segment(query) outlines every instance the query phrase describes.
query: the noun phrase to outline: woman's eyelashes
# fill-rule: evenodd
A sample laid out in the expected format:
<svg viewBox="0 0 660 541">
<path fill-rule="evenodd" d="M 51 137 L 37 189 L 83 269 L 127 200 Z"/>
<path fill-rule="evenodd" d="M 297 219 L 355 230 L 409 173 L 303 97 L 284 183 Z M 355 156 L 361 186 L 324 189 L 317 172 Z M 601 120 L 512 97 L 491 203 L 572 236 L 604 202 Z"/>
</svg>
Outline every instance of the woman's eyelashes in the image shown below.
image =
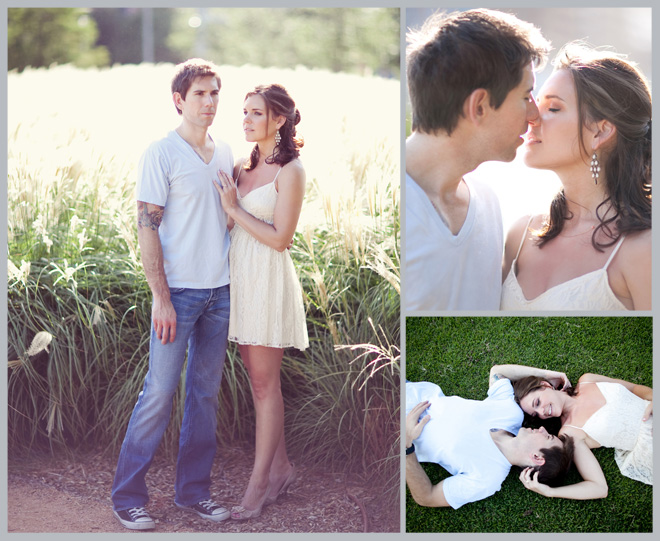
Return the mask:
<svg viewBox="0 0 660 541">
<path fill-rule="evenodd" d="M 537 101 L 538 106 L 540 110 L 545 110 L 552 113 L 556 113 L 561 111 L 561 108 L 556 105 L 556 104 L 549 102 L 545 100 L 539 100 L 541 101 Z"/>
</svg>

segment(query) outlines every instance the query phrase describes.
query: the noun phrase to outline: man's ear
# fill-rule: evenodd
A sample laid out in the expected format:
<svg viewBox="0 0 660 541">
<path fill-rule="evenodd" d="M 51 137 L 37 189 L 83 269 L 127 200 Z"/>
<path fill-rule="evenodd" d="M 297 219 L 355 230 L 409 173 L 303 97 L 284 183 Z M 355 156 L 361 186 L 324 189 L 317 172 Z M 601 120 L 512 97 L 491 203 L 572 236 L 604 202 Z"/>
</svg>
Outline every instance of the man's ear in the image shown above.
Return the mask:
<svg viewBox="0 0 660 541">
<path fill-rule="evenodd" d="M 181 102 L 184 100 L 179 92 L 175 92 L 172 94 L 172 98 L 176 108 L 182 113 L 182 109 Z"/>
<path fill-rule="evenodd" d="M 542 466 L 545 462 L 545 458 L 543 454 L 535 452 L 531 454 L 530 458 L 531 458 L 534 465 L 535 466 Z"/>
<path fill-rule="evenodd" d="M 480 125 L 490 108 L 490 94 L 486 89 L 480 88 L 473 91 L 465 100 L 463 108 L 463 112 L 466 119 L 475 124 Z"/>
</svg>

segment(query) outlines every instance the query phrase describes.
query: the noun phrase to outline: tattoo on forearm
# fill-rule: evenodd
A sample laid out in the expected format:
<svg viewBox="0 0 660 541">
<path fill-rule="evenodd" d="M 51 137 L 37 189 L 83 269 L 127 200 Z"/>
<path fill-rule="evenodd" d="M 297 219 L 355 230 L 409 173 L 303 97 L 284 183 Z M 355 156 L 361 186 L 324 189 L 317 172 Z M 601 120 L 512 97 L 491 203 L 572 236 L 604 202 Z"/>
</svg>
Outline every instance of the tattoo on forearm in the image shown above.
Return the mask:
<svg viewBox="0 0 660 541">
<path fill-rule="evenodd" d="M 504 379 L 503 378 L 502 374 L 496 373 L 494 374 L 493 375 L 493 380 L 496 381 L 502 379 Z"/>
<path fill-rule="evenodd" d="M 151 205 L 155 207 L 153 211 L 149 213 L 148 204 L 140 201 L 138 203 L 138 211 L 137 215 L 138 229 L 143 228 L 148 228 L 152 230 L 157 230 L 161 223 L 164 211 L 164 207 Z"/>
</svg>

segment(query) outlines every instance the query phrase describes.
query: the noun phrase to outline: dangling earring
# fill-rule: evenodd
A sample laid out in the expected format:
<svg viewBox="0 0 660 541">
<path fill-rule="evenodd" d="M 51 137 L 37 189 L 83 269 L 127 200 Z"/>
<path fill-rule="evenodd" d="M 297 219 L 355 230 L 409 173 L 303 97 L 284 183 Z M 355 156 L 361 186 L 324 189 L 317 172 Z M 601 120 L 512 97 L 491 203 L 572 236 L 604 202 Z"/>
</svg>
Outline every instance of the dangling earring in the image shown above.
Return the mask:
<svg viewBox="0 0 660 541">
<path fill-rule="evenodd" d="M 281 137 L 280 133 L 279 128 L 278 128 L 275 135 L 275 140 L 276 146 L 280 146 L 279 145 L 281 141 Z"/>
<path fill-rule="evenodd" d="M 594 182 L 597 186 L 599 174 L 601 170 L 600 164 L 597 155 L 595 151 L 592 156 L 590 169 Z"/>
</svg>

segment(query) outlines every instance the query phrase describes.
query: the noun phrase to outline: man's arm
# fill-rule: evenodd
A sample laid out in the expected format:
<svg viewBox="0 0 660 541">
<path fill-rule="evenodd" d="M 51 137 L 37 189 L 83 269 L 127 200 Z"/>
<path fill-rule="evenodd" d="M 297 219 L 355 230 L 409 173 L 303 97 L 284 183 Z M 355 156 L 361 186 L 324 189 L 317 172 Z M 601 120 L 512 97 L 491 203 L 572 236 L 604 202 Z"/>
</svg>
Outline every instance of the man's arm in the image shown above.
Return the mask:
<svg viewBox="0 0 660 541">
<path fill-rule="evenodd" d="M 433 485 L 418 461 L 415 452 L 406 455 L 406 481 L 414 500 L 421 506 L 434 507 L 447 507 L 450 505 L 445 498 L 442 485 L 444 481 L 436 485 Z M 420 422 L 419 418 L 425 409 L 429 406 L 429 402 L 422 402 L 414 407 L 408 414 L 406 418 L 406 448 L 410 448 L 413 444 L 413 440 L 417 439 L 420 435 L 426 423 L 430 420 L 430 416 L 426 415 Z"/>
<path fill-rule="evenodd" d="M 570 382 L 565 373 L 521 365 L 495 365 L 490 369 L 489 382 L 489 387 L 493 385 L 498 379 L 506 378 L 512 381 L 516 381 L 528 376 L 537 376 L 552 382 L 561 389 L 563 389 L 570 386 Z"/>
<path fill-rule="evenodd" d="M 176 313 L 170 299 L 170 292 L 164 270 L 163 253 L 158 230 L 163 217 L 164 207 L 144 202 L 138 200 L 137 205 L 138 239 L 141 252 L 141 256 L 146 278 L 153 295 L 152 320 L 156 334 L 163 344 L 174 341 L 176 334 Z"/>
<path fill-rule="evenodd" d="M 443 481 L 436 485 L 432 485 L 430 480 L 416 458 L 415 452 L 406 456 L 406 481 L 415 502 L 422 506 L 431 507 L 449 507 L 449 504 L 445 498 L 443 490 Z"/>
</svg>

